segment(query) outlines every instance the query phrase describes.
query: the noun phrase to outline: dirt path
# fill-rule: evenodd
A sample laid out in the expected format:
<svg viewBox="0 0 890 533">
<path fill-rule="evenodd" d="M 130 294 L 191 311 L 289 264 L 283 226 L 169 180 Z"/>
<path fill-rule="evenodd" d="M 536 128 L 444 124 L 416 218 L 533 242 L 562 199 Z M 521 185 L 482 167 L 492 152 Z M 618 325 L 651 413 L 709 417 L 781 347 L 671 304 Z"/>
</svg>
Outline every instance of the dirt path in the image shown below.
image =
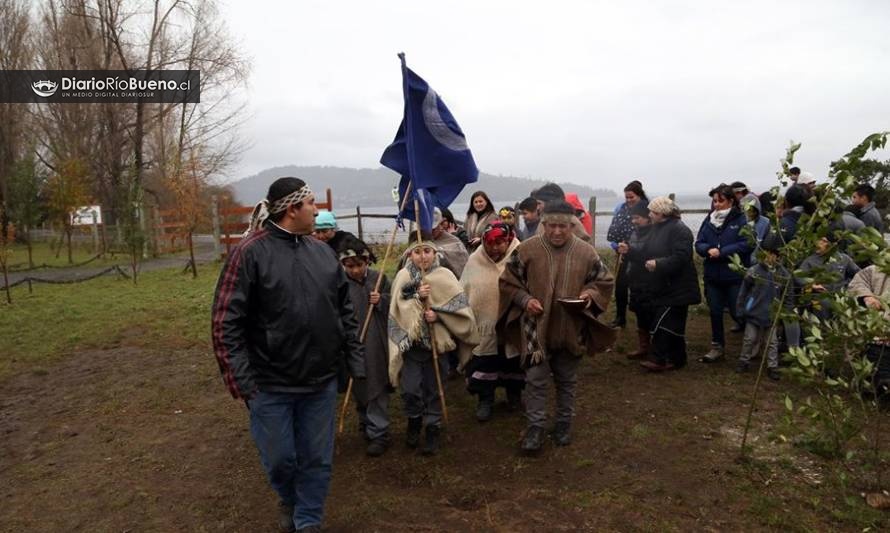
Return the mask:
<svg viewBox="0 0 890 533">
<path fill-rule="evenodd" d="M 452 424 L 441 456 L 425 459 L 405 449 L 398 399 L 393 401 L 395 446 L 382 458 L 373 461 L 363 455 L 363 442 L 353 427 L 338 439 L 333 486 L 328 503 L 326 529 L 333 531 L 558 531 L 563 530 L 642 531 L 646 530 L 709 531 L 780 529 L 839 529 L 825 510 L 808 502 L 821 493 L 811 477 L 821 475 L 818 465 L 807 470 L 792 462 L 762 465 L 754 470 L 736 463 L 738 435 L 753 377 L 733 375 L 726 364 L 714 368 L 692 363 L 691 368 L 671 375 L 645 375 L 619 354 L 610 353 L 585 362 L 580 378 L 575 444 L 561 450 L 548 446 L 540 458 L 518 457 L 516 447 L 523 421 L 519 415 L 498 410 L 494 421 L 482 426 L 473 419 L 474 403 L 457 380 L 447 384 Z M 74 354 L 47 371 L 14 376 L 0 386 L 0 531 L 268 531 L 276 507 L 249 435 L 245 408 L 227 396 L 210 353 L 205 350 L 154 351 L 125 347 Z M 776 416 L 782 385 L 767 382 L 756 434 L 765 435 Z"/>
</svg>

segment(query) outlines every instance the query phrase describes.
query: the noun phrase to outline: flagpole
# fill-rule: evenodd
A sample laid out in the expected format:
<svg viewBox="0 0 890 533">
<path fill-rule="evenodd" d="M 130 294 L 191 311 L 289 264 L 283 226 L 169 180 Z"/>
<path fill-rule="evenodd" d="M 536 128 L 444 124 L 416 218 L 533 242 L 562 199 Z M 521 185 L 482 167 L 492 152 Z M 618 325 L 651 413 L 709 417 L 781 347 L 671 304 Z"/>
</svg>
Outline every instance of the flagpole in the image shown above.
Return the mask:
<svg viewBox="0 0 890 533">
<path fill-rule="evenodd" d="M 392 232 L 379 272 L 375 287 L 375 292 L 379 293 L 381 288 L 387 261 L 394 246 L 394 242 L 396 238 L 398 229 L 398 217 L 404 210 L 411 192 L 413 182 L 409 180 L 404 195 L 402 202 L 397 215 L 397 220 Z M 349 377 L 348 383 L 346 392 L 340 414 L 338 426 L 338 434 L 343 433 L 349 399 L 353 386 L 353 378 Z M 370 321 L 376 304 L 369 304 L 367 312 L 359 338 L 359 342 L 363 345 L 369 328 Z"/>
<path fill-rule="evenodd" d="M 432 323 L 427 323 L 430 335 L 435 375 L 444 419 L 446 424 L 448 424 L 448 413 L 445 399 L 443 386 L 438 361 L 439 356 L 436 341 L 435 331 Z M 422 244 L 421 224 L 420 226 L 419 202 L 416 194 L 414 200 L 414 205 L 415 217 L 417 224 L 417 242 Z M 421 279 L 420 283 L 424 284 L 426 272 L 421 261 L 420 267 L 421 273 Z M 430 309 L 429 299 L 427 298 L 424 303 L 424 312 Z"/>
</svg>

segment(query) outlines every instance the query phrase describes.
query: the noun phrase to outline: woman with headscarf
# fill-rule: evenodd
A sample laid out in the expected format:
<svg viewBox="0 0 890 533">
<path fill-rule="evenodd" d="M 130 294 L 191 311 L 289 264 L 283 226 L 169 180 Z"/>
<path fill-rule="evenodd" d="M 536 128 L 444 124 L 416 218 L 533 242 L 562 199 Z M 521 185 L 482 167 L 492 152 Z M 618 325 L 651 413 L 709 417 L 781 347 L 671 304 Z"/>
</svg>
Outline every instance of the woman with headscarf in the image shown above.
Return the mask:
<svg viewBox="0 0 890 533">
<path fill-rule="evenodd" d="M 631 209 L 638 204 L 647 205 L 648 199 L 639 180 L 633 180 L 624 189 L 624 201 L 617 206 L 607 233 L 607 238 L 613 250 L 617 252 L 619 243 L 627 243 L 635 229 L 631 219 Z M 628 287 L 626 267 L 622 262 L 617 271 L 615 291 L 615 299 L 616 303 L 615 320 L 610 324 L 614 327 L 624 327 L 626 323 L 626 312 L 628 304 Z M 617 260 L 621 261 L 620 255 Z"/>
<path fill-rule="evenodd" d="M 704 279 L 705 295 L 710 311 L 712 338 L 710 351 L 700 358 L 701 362 L 710 363 L 723 359 L 725 347 L 724 309 L 728 308 L 735 323 L 731 331 L 740 333 L 744 328 L 740 318 L 737 313 L 736 303 L 744 274 L 733 271 L 730 266 L 734 255 L 738 255 L 743 266 L 748 266 L 753 247 L 747 236 L 741 230 L 747 225 L 747 218 L 740 208 L 736 197 L 730 185 L 722 184 L 709 191 L 709 195 L 712 199 L 712 209 L 701 225 L 695 244 L 695 250 L 704 260 Z"/>
<path fill-rule="evenodd" d="M 481 422 L 491 420 L 496 389 L 500 385 L 506 389 L 508 406 L 513 412 L 521 408 L 521 393 L 524 386 L 524 373 L 519 364 L 519 349 L 515 346 L 506 345 L 497 337 L 496 328 L 499 306 L 499 279 L 510 256 L 519 244 L 512 226 L 502 222 L 495 222 L 487 227 L 483 235 L 483 244 L 470 257 L 463 271 L 460 281 L 475 317 L 479 344 L 475 346 L 460 345 L 461 365 L 467 377 L 467 391 L 478 396 L 476 419 Z"/>
<path fill-rule="evenodd" d="M 696 269 L 692 257 L 693 241 L 692 231 L 680 220 L 680 210 L 669 197 L 659 197 L 652 200 L 648 205 L 652 227 L 640 255 L 645 269 L 651 277 L 647 294 L 651 307 L 651 360 L 640 362 L 641 366 L 652 372 L 659 372 L 681 368 L 686 365 L 687 359 L 685 332 L 689 306 L 700 303 L 701 299 Z"/>
</svg>

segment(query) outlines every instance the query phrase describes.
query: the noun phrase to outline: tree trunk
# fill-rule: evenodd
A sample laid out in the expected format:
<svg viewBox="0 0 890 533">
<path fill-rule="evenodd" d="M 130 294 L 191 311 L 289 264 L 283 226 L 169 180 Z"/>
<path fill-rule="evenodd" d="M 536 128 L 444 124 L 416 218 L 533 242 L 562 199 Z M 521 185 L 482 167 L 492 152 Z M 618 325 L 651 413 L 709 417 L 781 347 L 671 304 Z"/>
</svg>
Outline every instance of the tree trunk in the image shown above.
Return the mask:
<svg viewBox="0 0 890 533">
<path fill-rule="evenodd" d="M 2 265 L 4 280 L 4 285 L 7 299 L 7 303 L 11 305 L 12 304 L 11 295 L 8 278 L 8 273 L 6 261 L 2 261 Z"/>
<path fill-rule="evenodd" d="M 55 243 L 55 229 L 54 225 L 51 226 L 53 238 L 51 242 L 51 251 L 55 247 L 55 258 L 57 259 L 60 257 L 61 251 L 64 245 L 64 231 L 60 234 L 60 238 L 58 242 L 58 246 L 56 248 Z"/>
<path fill-rule="evenodd" d="M 29 268 L 32 269 L 34 268 L 33 255 L 33 248 L 30 231 L 31 227 L 27 226 L 25 228 L 25 235 L 27 246 L 28 258 Z"/>
<path fill-rule="evenodd" d="M 190 261 L 193 279 L 197 279 L 197 272 L 195 258 L 193 241 L 193 237 L 191 231 L 187 235 L 187 239 L 190 255 Z"/>
<path fill-rule="evenodd" d="M 66 229 L 67 241 L 67 247 L 68 263 L 73 265 L 72 241 L 72 230 L 69 225 Z"/>
<path fill-rule="evenodd" d="M 131 246 L 131 267 L 133 279 L 133 284 L 137 286 L 137 279 L 138 255 L 140 252 L 137 246 Z"/>
</svg>

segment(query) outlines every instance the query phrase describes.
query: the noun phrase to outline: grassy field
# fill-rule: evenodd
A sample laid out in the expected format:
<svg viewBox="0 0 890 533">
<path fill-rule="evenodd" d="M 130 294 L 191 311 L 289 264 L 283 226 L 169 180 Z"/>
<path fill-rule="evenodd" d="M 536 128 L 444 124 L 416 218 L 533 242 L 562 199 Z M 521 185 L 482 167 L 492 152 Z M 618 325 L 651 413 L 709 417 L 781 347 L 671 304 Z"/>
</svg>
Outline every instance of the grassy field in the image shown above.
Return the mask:
<svg viewBox="0 0 890 533">
<path fill-rule="evenodd" d="M 686 370 L 664 375 L 647 375 L 622 355 L 634 347 L 634 329 L 623 330 L 613 351 L 585 361 L 580 372 L 574 444 L 566 448 L 547 447 L 540 458 L 520 457 L 515 451 L 524 424 L 521 415 L 497 408 L 495 420 L 483 425 L 473 419 L 474 402 L 458 379 L 446 384 L 451 419 L 443 452 L 435 458 L 421 458 L 403 447 L 404 424 L 397 396 L 391 401 L 394 447 L 379 461 L 366 458 L 351 414 L 348 432 L 338 438 L 334 479 L 327 509 L 327 527 L 333 531 L 533 531 L 576 530 L 621 531 L 878 530 L 890 526 L 887 515 L 866 506 L 859 494 L 873 487 L 873 475 L 852 462 L 843 467 L 774 439 L 781 427 L 784 394 L 801 392 L 792 382 L 765 383 L 755 416 L 752 460 L 738 461 L 739 440 L 751 393 L 754 376 L 733 374 L 731 362 L 709 366 L 694 361 L 708 346 L 708 317 L 701 310 L 691 313 L 688 335 L 692 362 Z M 145 273 L 138 284 L 106 277 L 82 284 L 13 289 L 14 305 L 0 307 L 0 445 L 0 530 L 87 531 L 256 530 L 268 527 L 275 505 L 248 433 L 244 405 L 230 400 L 220 379 L 209 341 L 209 312 L 219 264 L 204 266 L 197 280 L 174 269 Z M 728 353 L 738 352 L 740 338 L 732 335 Z"/>
<path fill-rule="evenodd" d="M 60 252 L 56 256 L 57 248 L 52 247 L 49 242 L 35 242 L 32 248 L 32 259 L 35 267 L 46 265 L 53 267 L 64 267 L 69 266 L 67 251 L 67 247 L 63 245 Z M 20 270 L 29 268 L 27 247 L 21 244 L 17 244 L 10 249 L 9 270 Z M 78 264 L 93 258 L 97 255 L 94 251 L 92 245 L 76 244 L 72 245 L 72 264 Z M 105 261 L 111 261 L 110 257 Z"/>
<path fill-rule="evenodd" d="M 140 276 L 139 284 L 134 286 L 130 280 L 106 276 L 86 283 L 67 285 L 37 285 L 31 295 L 24 285 L 12 289 L 14 304 L 0 311 L 0 353 L 5 354 L 0 361 L 0 379 L 16 372 L 47 367 L 68 353 L 81 350 L 114 348 L 124 342 L 138 346 L 174 349 L 208 345 L 210 308 L 218 265 L 202 267 L 202 275 L 194 279 L 177 269 L 149 272 Z"/>
</svg>

